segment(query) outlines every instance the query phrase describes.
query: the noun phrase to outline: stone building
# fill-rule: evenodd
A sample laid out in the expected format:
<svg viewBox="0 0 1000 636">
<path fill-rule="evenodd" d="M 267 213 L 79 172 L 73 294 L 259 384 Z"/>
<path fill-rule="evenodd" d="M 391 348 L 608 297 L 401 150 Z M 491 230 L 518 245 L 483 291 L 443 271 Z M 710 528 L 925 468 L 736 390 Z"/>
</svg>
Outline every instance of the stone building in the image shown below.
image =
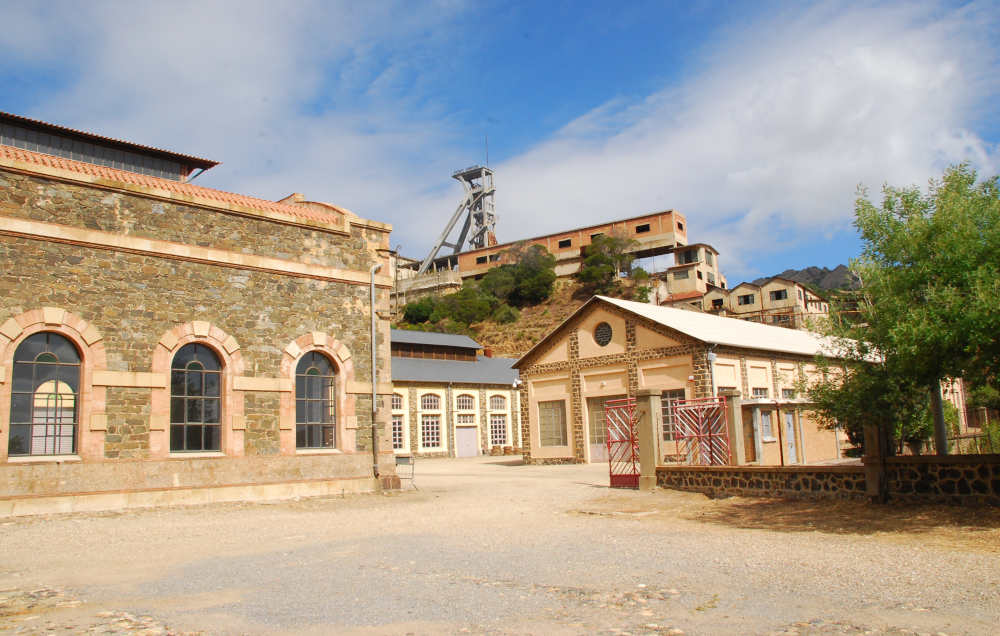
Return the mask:
<svg viewBox="0 0 1000 636">
<path fill-rule="evenodd" d="M 405 330 L 391 330 L 393 395 L 391 399 L 392 445 L 396 454 L 414 454 L 425 456 L 469 457 L 484 454 L 508 454 L 519 450 L 521 442 L 517 384 L 518 376 L 512 365 L 516 360 L 482 355 L 482 346 L 466 336 Z"/>
<path fill-rule="evenodd" d="M 780 277 L 771 277 L 759 285 L 745 282 L 730 289 L 713 289 L 703 296 L 703 310 L 714 314 L 796 329 L 805 329 L 825 322 L 829 317 L 829 301 L 800 283 Z"/>
<path fill-rule="evenodd" d="M 734 463 L 769 465 L 813 463 L 840 459 L 848 441 L 841 432 L 820 428 L 796 388 L 797 381 L 817 372 L 814 358 L 826 350 L 823 339 L 809 332 L 768 326 L 681 309 L 595 296 L 516 362 L 521 378 L 521 415 L 524 455 L 528 463 L 607 461 L 604 410 L 606 401 L 635 396 L 641 390 L 655 390 L 661 395 L 664 448 L 677 440 L 671 402 L 721 394 L 729 396 L 731 442 Z"/>
<path fill-rule="evenodd" d="M 192 171 L 210 169 L 215 162 L 94 135 L 12 115 L 0 114 L 0 455 L 0 515 L 41 510 L 77 510 L 371 490 L 394 482 L 386 409 L 373 418 L 369 286 L 372 266 L 385 266 L 375 279 L 377 309 L 388 307 L 388 225 L 359 217 L 348 210 L 295 195 L 277 202 L 200 187 L 189 182 Z M 382 379 L 374 392 L 390 394 L 388 323 L 379 319 L 375 357 Z"/>
</svg>

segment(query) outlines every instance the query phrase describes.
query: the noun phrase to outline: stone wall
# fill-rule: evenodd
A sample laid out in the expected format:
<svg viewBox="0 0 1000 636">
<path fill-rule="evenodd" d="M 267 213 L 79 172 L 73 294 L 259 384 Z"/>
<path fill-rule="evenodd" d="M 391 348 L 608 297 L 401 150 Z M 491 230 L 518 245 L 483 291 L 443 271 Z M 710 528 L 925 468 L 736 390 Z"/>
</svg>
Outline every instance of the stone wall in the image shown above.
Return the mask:
<svg viewBox="0 0 1000 636">
<path fill-rule="evenodd" d="M 388 227 L 358 219 L 333 227 L 306 218 L 284 220 L 268 214 L 192 203 L 163 189 L 120 188 L 113 182 L 29 174 L 3 168 L 0 173 L 0 299 L 0 498 L 218 486 L 318 479 L 370 479 L 372 475 L 368 271 L 371 264 L 387 263 Z M 24 337 L 38 330 L 56 330 L 78 343 L 82 357 L 77 457 L 7 456 L 13 350 Z M 184 342 L 212 340 L 210 344 L 223 360 L 223 449 L 215 457 L 196 460 L 169 454 L 169 358 Z M 322 348 L 338 367 L 338 446 L 321 457 L 295 453 L 294 363 L 304 351 Z M 389 329 L 382 320 L 376 345 L 381 394 L 389 379 Z M 390 451 L 378 460 L 388 475 L 393 469 L 388 427 L 379 423 L 379 447 Z M 388 307 L 389 278 L 382 278 L 376 291 L 377 307 Z"/>
<path fill-rule="evenodd" d="M 886 475 L 889 501 L 915 503 L 929 502 L 968 505 L 973 504 L 1000 505 L 1000 455 L 953 455 L 949 456 L 914 456 L 890 457 L 886 459 Z"/>
<path fill-rule="evenodd" d="M 713 497 L 736 496 L 755 496 L 812 499 L 866 499 L 865 471 L 861 466 L 742 467 L 730 466 L 657 466 L 656 471 L 656 486 L 670 489 L 704 493 Z"/>
</svg>

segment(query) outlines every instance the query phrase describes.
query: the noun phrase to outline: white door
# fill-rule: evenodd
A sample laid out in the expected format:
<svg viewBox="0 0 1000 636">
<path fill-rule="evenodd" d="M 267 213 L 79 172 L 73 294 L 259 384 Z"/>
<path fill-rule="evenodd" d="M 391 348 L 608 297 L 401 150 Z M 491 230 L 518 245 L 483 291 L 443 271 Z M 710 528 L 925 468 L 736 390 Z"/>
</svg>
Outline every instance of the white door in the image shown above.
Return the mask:
<svg viewBox="0 0 1000 636">
<path fill-rule="evenodd" d="M 623 399 L 627 396 L 622 395 L 618 396 L 608 396 L 587 398 L 588 420 L 588 432 L 590 456 L 590 462 L 608 462 L 607 437 L 607 425 L 605 416 L 604 405 L 606 401 L 611 400 Z"/>
<path fill-rule="evenodd" d="M 456 427 L 456 457 L 474 457 L 479 455 L 479 449 L 477 437 L 477 429 L 474 427 Z"/>
<path fill-rule="evenodd" d="M 794 413 L 785 413 L 785 430 L 786 452 L 786 464 L 798 464 L 797 449 L 795 438 L 795 422 Z"/>
</svg>

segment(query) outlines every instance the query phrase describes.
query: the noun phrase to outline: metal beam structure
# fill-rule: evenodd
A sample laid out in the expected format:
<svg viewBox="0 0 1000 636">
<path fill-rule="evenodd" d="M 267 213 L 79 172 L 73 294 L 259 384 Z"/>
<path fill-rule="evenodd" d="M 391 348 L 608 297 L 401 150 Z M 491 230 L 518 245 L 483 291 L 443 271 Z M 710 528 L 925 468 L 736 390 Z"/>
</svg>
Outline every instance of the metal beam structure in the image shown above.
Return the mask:
<svg viewBox="0 0 1000 636">
<path fill-rule="evenodd" d="M 495 188 L 493 171 L 488 168 L 476 165 L 455 172 L 451 176 L 461 183 L 465 192 L 464 196 L 427 257 L 422 261 L 417 274 L 425 273 L 437 257 L 442 247 L 451 247 L 453 255 L 460 253 L 467 240 L 470 250 L 496 245 L 495 230 L 496 218 L 494 199 Z M 464 220 L 457 241 L 453 243 L 448 242 L 448 238 L 457 224 L 464 216 Z"/>
</svg>

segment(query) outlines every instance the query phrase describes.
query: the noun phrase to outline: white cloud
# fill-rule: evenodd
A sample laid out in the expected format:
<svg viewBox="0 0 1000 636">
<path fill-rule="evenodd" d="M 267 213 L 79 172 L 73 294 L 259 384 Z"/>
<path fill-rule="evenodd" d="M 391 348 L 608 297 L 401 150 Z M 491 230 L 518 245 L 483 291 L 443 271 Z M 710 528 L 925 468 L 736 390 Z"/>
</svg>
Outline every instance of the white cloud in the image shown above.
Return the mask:
<svg viewBox="0 0 1000 636">
<path fill-rule="evenodd" d="M 973 133 L 973 113 L 997 93 L 992 79 L 997 52 L 987 42 L 988 26 L 997 19 L 982 8 L 974 7 L 943 13 L 932 7 L 851 10 L 837 13 L 824 6 L 791 19 L 764 20 L 706 53 L 703 70 L 678 86 L 671 86 L 635 105 L 612 102 L 570 123 L 555 137 L 497 167 L 499 177 L 498 204 L 504 225 L 525 236 L 666 208 L 676 208 L 689 218 L 690 239 L 713 243 L 724 253 L 723 267 L 750 276 L 759 274 L 756 254 L 789 247 L 806 237 L 813 241 L 850 224 L 855 187 L 863 181 L 876 193 L 883 182 L 901 185 L 925 183 L 949 164 L 968 159 L 989 175 L 997 173 L 997 149 Z"/>
<path fill-rule="evenodd" d="M 974 4 L 954 10 L 933 4 L 844 10 L 840 3 L 723 27 L 702 49 L 698 69 L 685 69 L 678 83 L 639 99 L 617 97 L 568 123 L 550 138 L 496 166 L 501 240 L 515 239 L 672 207 L 689 217 L 690 239 L 712 243 L 723 252 L 723 265 L 731 279 L 758 274 L 754 253 L 819 240 L 849 226 L 855 185 L 923 183 L 952 162 L 969 159 L 984 172 L 997 173 L 997 150 L 974 132 L 979 119 L 991 116 L 996 89 L 995 6 Z M 7 4 L 0 41 L 0 74 L 15 67 L 54 73 L 58 80 L 27 115 L 225 162 L 199 180 L 203 184 L 275 199 L 295 190 L 395 225 L 394 239 L 410 255 L 422 257 L 454 208 L 461 190 L 446 175 L 470 161 L 458 148 L 463 126 L 437 103 L 435 91 L 454 70 L 446 51 L 461 35 L 450 28 L 469 6 L 458 3 L 296 1 L 292 3 L 237 1 Z"/>
</svg>

